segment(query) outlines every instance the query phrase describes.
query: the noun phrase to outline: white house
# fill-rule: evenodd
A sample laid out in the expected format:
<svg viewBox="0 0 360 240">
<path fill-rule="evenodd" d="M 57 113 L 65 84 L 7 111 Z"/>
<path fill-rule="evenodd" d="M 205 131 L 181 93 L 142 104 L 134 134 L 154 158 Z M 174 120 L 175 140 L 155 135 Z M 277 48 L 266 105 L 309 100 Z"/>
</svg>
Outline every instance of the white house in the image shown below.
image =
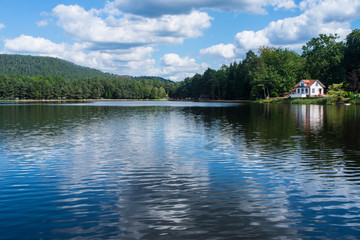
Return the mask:
<svg viewBox="0 0 360 240">
<path fill-rule="evenodd" d="M 318 80 L 301 80 L 294 88 L 288 97 L 295 98 L 313 97 L 317 97 L 324 96 L 324 90 L 325 86 Z"/>
</svg>

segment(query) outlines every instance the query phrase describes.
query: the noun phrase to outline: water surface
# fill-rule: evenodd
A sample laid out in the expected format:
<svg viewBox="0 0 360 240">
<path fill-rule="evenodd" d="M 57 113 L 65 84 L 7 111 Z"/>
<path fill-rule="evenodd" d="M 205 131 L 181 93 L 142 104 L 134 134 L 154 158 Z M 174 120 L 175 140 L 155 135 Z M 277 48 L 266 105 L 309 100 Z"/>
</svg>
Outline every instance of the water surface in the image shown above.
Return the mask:
<svg viewBox="0 0 360 240">
<path fill-rule="evenodd" d="M 249 239 L 357 239 L 360 233 L 360 106 L 345 107 L 314 105 L 274 105 L 168 102 L 96 102 L 77 104 L 0 104 L 0 239 Z"/>
</svg>

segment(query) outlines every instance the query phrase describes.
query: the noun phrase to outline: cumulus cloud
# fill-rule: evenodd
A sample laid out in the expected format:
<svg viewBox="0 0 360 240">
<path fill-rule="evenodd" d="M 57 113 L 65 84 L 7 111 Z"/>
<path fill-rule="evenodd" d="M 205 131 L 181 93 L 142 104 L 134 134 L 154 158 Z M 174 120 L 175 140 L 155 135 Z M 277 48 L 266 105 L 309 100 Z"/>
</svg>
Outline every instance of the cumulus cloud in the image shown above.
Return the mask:
<svg viewBox="0 0 360 240">
<path fill-rule="evenodd" d="M 141 17 L 135 17 L 131 15 L 124 15 L 118 19 L 111 15 L 105 19 L 100 18 L 95 10 L 85 11 L 82 7 L 75 5 L 67 6 L 63 5 L 59 5 L 53 9 L 53 15 L 59 18 L 58 23 L 66 32 L 70 36 L 78 40 L 95 43 L 100 46 L 108 48 L 126 48 L 135 46 L 161 44 L 180 44 L 187 38 L 192 38 L 201 36 L 204 30 L 210 27 L 210 22 L 211 18 L 207 13 L 195 11 L 185 15 L 165 15 L 157 19 Z"/>
<path fill-rule="evenodd" d="M 273 0 L 275 1 L 271 1 L 271 5 L 275 7 L 275 9 L 281 9 L 279 8 L 290 9 L 295 8 L 298 6 L 293 2 L 295 1 L 289 0 Z"/>
<path fill-rule="evenodd" d="M 251 49 L 253 50 L 263 45 L 284 46 L 294 49 L 298 48 L 311 38 L 316 37 L 320 34 L 332 34 L 336 33 L 343 38 L 351 31 L 350 26 L 350 22 L 360 16 L 360 1 L 346 0 L 305 0 L 300 3 L 300 9 L 304 10 L 301 15 L 270 22 L 266 28 L 258 31 L 243 31 L 238 33 L 235 37 L 235 42 L 238 52 L 244 52 Z"/>
<path fill-rule="evenodd" d="M 197 61 L 193 58 L 186 57 L 182 58 L 178 55 L 173 53 L 169 53 L 171 54 L 166 54 L 160 59 L 162 67 L 161 71 L 161 75 L 166 76 L 171 80 L 177 81 L 192 76 L 198 72 L 200 72 L 204 71 L 207 66 L 206 64 L 199 64 L 195 62 Z"/>
<path fill-rule="evenodd" d="M 5 24 L 1 23 L 0 24 L 0 30 L 5 28 L 6 27 Z"/>
<path fill-rule="evenodd" d="M 271 42 L 269 40 L 266 36 L 264 31 L 260 31 L 256 32 L 252 31 L 245 31 L 238 33 L 235 37 L 235 43 L 238 49 L 245 49 L 247 50 L 252 49 L 256 49 L 260 46 L 267 45 Z"/>
<path fill-rule="evenodd" d="M 210 55 L 218 57 L 227 59 L 231 59 L 235 58 L 235 46 L 232 44 L 226 44 L 228 45 L 222 44 L 218 44 L 205 49 L 201 49 L 200 52 L 200 54 L 205 55 Z"/>
<path fill-rule="evenodd" d="M 176 15 L 181 14 L 186 14 L 194 10 L 211 9 L 221 11 L 232 11 L 261 14 L 266 13 L 265 6 L 272 6 L 276 8 L 285 8 L 287 9 L 297 7 L 293 0 L 225 0 L 221 1 L 215 0 L 202 0 L 198 1 L 186 0 L 174 0 L 170 1 L 158 0 L 116 0 L 108 3 L 106 9 L 114 13 L 115 11 L 124 13 L 128 13 L 136 15 L 151 17 L 157 17 L 168 14 Z"/>
<path fill-rule="evenodd" d="M 34 52 L 42 54 L 50 53 L 54 54 L 58 54 L 66 50 L 65 44 L 56 44 L 51 41 L 44 38 L 21 35 L 20 37 L 13 39 L 5 39 L 4 42 L 5 49 L 6 49 L 12 52 Z"/>
</svg>

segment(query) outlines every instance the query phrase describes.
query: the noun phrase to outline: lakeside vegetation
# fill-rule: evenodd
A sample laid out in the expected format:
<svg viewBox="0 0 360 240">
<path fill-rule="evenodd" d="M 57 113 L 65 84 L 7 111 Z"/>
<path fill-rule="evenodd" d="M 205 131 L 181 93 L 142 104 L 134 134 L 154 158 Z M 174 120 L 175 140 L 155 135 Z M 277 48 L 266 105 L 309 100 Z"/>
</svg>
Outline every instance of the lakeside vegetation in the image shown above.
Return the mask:
<svg viewBox="0 0 360 240">
<path fill-rule="evenodd" d="M 171 92 L 173 86 L 170 81 L 159 78 L 144 77 L 142 78 L 95 78 L 73 79 L 68 79 L 61 77 L 40 76 L 26 77 L 28 76 L 4 74 L 6 75 L 0 75 L 0 99 L 102 99 L 158 99 L 165 98 L 168 92 Z"/>
<path fill-rule="evenodd" d="M 266 99 L 286 96 L 301 79 L 318 79 L 325 85 L 327 89 L 334 84 L 342 84 L 341 91 L 354 98 L 360 89 L 360 83 L 359 79 L 360 69 L 360 30 L 355 28 L 347 37 L 344 41 L 340 41 L 338 36 L 335 34 L 326 35 L 322 34 L 306 43 L 301 54 L 295 52 L 285 48 L 277 48 L 264 46 L 259 49 L 258 55 L 251 51 L 247 52 L 245 59 L 237 63 L 233 63 L 228 66 L 224 65 L 217 71 L 209 68 L 205 72 L 186 79 L 180 83 L 177 89 L 176 96 L 180 98 L 190 98 L 194 99 L 204 97 L 211 99 Z"/>
<path fill-rule="evenodd" d="M 277 97 L 279 98 L 260 99 L 259 99 L 254 102 L 261 103 L 279 103 L 298 104 L 331 104 L 336 99 L 332 98 L 326 97 L 322 97 L 302 98 L 295 98 L 281 97 Z"/>
<path fill-rule="evenodd" d="M 268 102 L 288 102 L 293 103 L 300 102 L 327 103 L 336 100 L 358 103 L 357 95 L 360 89 L 360 29 L 355 29 L 347 37 L 345 41 L 340 41 L 336 34 L 326 35 L 322 34 L 306 43 L 301 54 L 285 48 L 277 48 L 264 46 L 259 48 L 258 54 L 252 51 L 247 51 L 245 59 L 228 65 L 224 65 L 218 70 L 209 68 L 202 74 L 196 74 L 179 82 L 174 82 L 157 77 L 141 77 L 119 76 L 84 67 L 56 58 L 0 54 L 0 99 L 158 99 L 166 98 L 196 100 L 255 100 L 264 99 Z M 326 87 L 329 98 L 320 99 L 283 100 L 301 79 L 319 79 Z"/>
</svg>

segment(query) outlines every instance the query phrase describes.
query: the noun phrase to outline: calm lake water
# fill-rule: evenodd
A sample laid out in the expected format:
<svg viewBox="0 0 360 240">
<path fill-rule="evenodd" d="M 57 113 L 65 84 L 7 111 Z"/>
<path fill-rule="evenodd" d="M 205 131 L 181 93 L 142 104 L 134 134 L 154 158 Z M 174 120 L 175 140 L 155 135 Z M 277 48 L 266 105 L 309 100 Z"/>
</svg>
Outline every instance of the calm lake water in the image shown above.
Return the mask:
<svg viewBox="0 0 360 240">
<path fill-rule="evenodd" d="M 0 239 L 243 239 L 358 239 L 360 235 L 360 106 L 276 105 L 168 102 L 95 102 L 74 104 L 0 104 Z"/>
</svg>

